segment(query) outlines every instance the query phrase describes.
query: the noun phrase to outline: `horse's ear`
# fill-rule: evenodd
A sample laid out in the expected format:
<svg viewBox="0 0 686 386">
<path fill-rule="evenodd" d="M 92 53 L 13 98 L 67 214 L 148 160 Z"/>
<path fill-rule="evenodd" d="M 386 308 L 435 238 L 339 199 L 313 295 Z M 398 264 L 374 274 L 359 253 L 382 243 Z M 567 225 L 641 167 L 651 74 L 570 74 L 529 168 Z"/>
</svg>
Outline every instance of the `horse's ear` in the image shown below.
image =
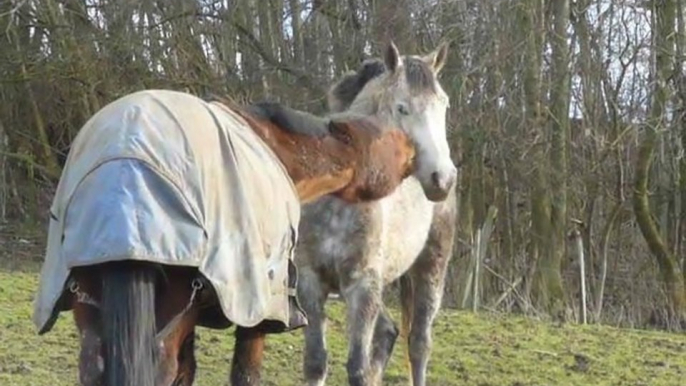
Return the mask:
<svg viewBox="0 0 686 386">
<path fill-rule="evenodd" d="M 424 61 L 431 67 L 435 74 L 438 74 L 442 69 L 446 63 L 448 55 L 449 42 L 444 42 L 435 50 L 429 54 L 424 57 Z"/>
<path fill-rule="evenodd" d="M 400 55 L 398 49 L 392 40 L 387 47 L 386 52 L 384 57 L 386 66 L 390 72 L 395 72 L 399 66 L 401 61 Z"/>
<path fill-rule="evenodd" d="M 333 137 L 347 145 L 353 145 L 353 138 L 349 125 L 344 122 L 338 122 L 331 120 L 328 125 L 328 131 Z"/>
</svg>

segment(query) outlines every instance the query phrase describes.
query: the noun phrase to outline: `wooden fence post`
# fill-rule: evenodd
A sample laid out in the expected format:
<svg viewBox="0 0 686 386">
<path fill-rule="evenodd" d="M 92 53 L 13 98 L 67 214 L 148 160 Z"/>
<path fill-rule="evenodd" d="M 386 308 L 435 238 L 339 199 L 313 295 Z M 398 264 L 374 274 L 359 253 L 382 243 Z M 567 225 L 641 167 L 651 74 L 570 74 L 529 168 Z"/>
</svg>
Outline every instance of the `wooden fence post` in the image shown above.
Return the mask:
<svg viewBox="0 0 686 386">
<path fill-rule="evenodd" d="M 497 207 L 491 205 L 487 213 L 483 226 L 477 230 L 476 237 L 474 242 L 475 246 L 474 251 L 474 275 L 473 301 L 472 308 L 473 312 L 477 312 L 479 305 L 479 291 L 481 270 L 481 266 L 485 258 L 487 250 L 488 242 L 493 231 L 497 214 Z"/>
<path fill-rule="evenodd" d="M 572 236 L 575 242 L 575 246 L 577 254 L 579 265 L 580 276 L 581 292 L 581 304 L 582 324 L 587 324 L 587 315 L 586 292 L 585 269 L 585 260 L 584 255 L 583 242 L 582 237 L 579 231 L 576 229 L 572 232 Z"/>
</svg>

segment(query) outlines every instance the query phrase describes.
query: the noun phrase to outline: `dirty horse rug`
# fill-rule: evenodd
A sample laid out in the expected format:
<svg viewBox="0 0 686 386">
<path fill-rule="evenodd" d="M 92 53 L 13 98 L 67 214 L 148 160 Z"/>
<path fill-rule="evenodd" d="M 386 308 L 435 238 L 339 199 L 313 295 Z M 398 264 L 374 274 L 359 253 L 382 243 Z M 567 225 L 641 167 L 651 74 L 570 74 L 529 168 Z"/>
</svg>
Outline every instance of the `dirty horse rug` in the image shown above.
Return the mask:
<svg viewBox="0 0 686 386">
<path fill-rule="evenodd" d="M 295 267 L 292 262 L 301 207 L 295 188 L 284 167 L 275 155 L 241 117 L 219 102 L 209 103 L 189 94 L 163 90 L 147 90 L 122 97 L 101 110 L 86 123 L 73 142 L 52 204 L 47 249 L 34 308 L 33 319 L 41 334 L 51 329 L 60 311 L 65 309 L 64 298 L 70 269 L 78 266 L 123 260 L 137 260 L 177 266 L 197 267 L 213 286 L 225 318 L 234 324 L 251 327 L 263 321 L 275 321 L 284 331 L 302 326 L 305 318 L 295 297 Z"/>
</svg>

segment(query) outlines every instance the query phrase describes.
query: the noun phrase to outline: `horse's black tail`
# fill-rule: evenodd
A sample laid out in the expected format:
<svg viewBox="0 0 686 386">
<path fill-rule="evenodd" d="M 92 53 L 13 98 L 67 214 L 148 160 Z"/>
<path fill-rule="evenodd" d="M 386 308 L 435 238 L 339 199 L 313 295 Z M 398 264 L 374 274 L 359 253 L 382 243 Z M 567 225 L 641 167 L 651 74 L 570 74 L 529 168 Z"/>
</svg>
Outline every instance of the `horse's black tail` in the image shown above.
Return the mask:
<svg viewBox="0 0 686 386">
<path fill-rule="evenodd" d="M 155 291 L 156 273 L 150 265 L 123 262 L 110 264 L 102 269 L 103 284 L 101 300 L 102 320 L 102 334 L 105 351 L 105 377 L 107 386 L 154 386 L 158 359 L 158 354 L 155 342 L 156 323 L 155 316 Z"/>
</svg>

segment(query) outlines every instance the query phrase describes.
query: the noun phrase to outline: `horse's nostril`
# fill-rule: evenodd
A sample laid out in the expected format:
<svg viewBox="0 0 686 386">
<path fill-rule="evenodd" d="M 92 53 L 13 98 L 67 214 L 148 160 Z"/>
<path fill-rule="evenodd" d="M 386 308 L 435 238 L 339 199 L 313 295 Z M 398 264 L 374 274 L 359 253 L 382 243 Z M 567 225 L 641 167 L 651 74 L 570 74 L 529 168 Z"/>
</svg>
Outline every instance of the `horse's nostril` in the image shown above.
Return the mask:
<svg viewBox="0 0 686 386">
<path fill-rule="evenodd" d="M 431 175 L 431 179 L 433 184 L 438 187 L 440 187 L 440 174 L 437 172 L 433 172 Z"/>
<path fill-rule="evenodd" d="M 454 169 L 447 173 L 433 172 L 431 175 L 431 180 L 434 187 L 439 189 L 445 191 L 449 190 L 456 181 L 457 177 L 457 171 L 458 170 Z"/>
</svg>

